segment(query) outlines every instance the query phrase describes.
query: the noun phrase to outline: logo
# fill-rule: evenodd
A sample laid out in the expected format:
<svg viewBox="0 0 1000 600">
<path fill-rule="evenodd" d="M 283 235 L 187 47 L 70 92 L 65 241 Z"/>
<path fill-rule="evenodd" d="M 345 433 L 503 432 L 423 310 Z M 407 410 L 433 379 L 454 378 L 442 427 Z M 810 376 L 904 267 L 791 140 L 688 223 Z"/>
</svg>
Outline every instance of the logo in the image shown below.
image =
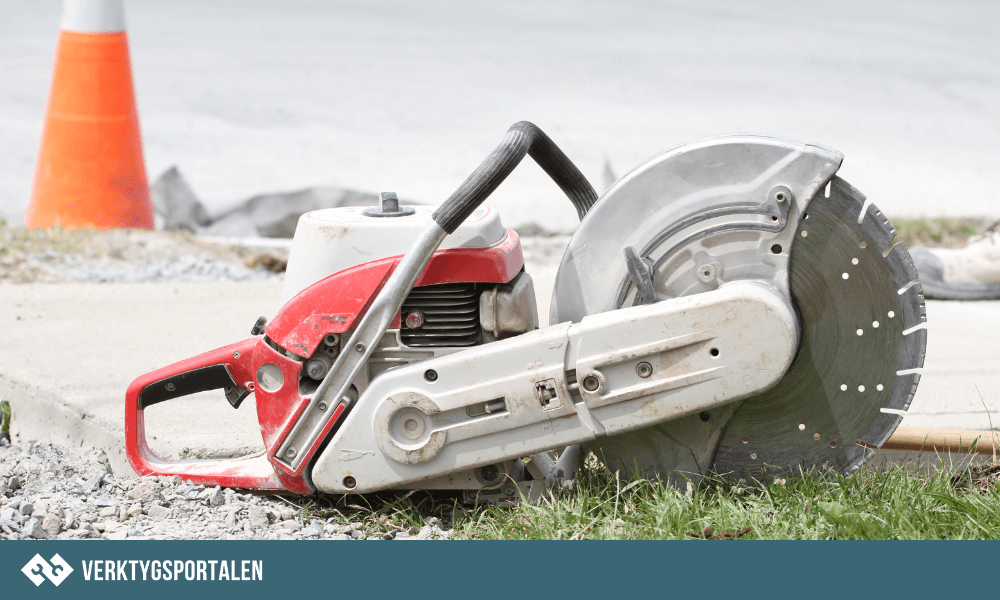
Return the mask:
<svg viewBox="0 0 1000 600">
<path fill-rule="evenodd" d="M 344 449 L 339 461 L 349 461 L 358 459 L 370 454 L 370 455 L 374 456 L 376 452 L 372 451 L 368 451 L 348 450 Z"/>
<path fill-rule="evenodd" d="M 37 553 L 21 570 L 36 586 L 40 586 L 47 578 L 56 586 L 60 585 L 73 571 L 69 564 L 62 559 L 59 554 L 55 554 L 51 559 L 51 564 Z"/>
</svg>

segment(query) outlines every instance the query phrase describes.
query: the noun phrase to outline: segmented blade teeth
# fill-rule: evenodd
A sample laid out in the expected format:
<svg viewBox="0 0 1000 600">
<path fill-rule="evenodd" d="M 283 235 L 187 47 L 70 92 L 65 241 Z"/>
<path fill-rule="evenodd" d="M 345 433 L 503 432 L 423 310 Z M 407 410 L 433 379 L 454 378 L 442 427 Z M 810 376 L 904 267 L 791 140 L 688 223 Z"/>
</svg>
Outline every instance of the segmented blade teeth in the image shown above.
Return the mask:
<svg viewBox="0 0 1000 600">
<path fill-rule="evenodd" d="M 885 260 L 894 284 L 898 289 L 902 289 L 911 282 L 917 281 L 918 277 L 916 268 L 908 251 L 903 243 L 899 242 L 893 246 L 892 250 L 886 255 Z"/>
<path fill-rule="evenodd" d="M 926 321 L 926 308 L 916 268 L 904 243 L 898 242 L 890 247 L 897 234 L 890 221 L 874 204 L 870 204 L 862 217 L 860 229 L 877 250 L 883 253 L 887 271 L 897 292 L 902 326 L 902 338 L 897 349 L 897 372 L 923 367 L 927 334 L 926 329 L 912 330 Z M 897 373 L 889 391 L 888 399 L 883 408 L 900 411 L 908 410 L 920 379 L 920 374 L 910 373 L 901 375 Z M 892 412 L 882 412 L 869 428 L 859 437 L 859 441 L 871 446 L 880 447 L 891 435 L 902 420 L 903 416 Z"/>
<path fill-rule="evenodd" d="M 738 408 L 727 425 L 713 463 L 717 471 L 744 480 L 794 475 L 798 468 L 824 467 L 852 473 L 872 455 L 871 447 L 880 447 L 903 419 L 900 412 L 908 409 L 921 376 L 906 371 L 922 367 L 926 343 L 926 309 L 916 270 L 904 243 L 893 244 L 897 232 L 883 213 L 850 184 L 834 176 L 827 196 L 818 192 L 807 206 L 795 238 L 790 263 L 790 287 L 802 318 L 803 340 L 798 357 L 780 382 L 768 392 L 748 399 Z"/>
<path fill-rule="evenodd" d="M 922 368 L 924 363 L 926 347 L 927 333 L 926 329 L 917 329 L 903 336 L 903 340 L 898 349 L 898 371 Z"/>
<path fill-rule="evenodd" d="M 880 447 L 888 439 L 898 426 L 902 419 L 901 415 L 894 413 L 888 413 L 882 412 L 872 425 L 859 438 L 860 441 L 871 446 Z"/>
<path fill-rule="evenodd" d="M 897 375 L 890 394 L 890 398 L 885 408 L 904 411 L 908 410 L 920 380 L 920 374 L 914 373 Z"/>
<path fill-rule="evenodd" d="M 904 330 L 908 330 L 921 324 L 926 322 L 926 308 L 921 284 L 915 283 L 899 295 L 900 307 L 902 311 L 902 319 Z"/>
<path fill-rule="evenodd" d="M 882 212 L 872 203 L 862 216 L 859 225 L 860 229 L 879 252 L 884 253 L 896 236 L 896 230 Z"/>
</svg>

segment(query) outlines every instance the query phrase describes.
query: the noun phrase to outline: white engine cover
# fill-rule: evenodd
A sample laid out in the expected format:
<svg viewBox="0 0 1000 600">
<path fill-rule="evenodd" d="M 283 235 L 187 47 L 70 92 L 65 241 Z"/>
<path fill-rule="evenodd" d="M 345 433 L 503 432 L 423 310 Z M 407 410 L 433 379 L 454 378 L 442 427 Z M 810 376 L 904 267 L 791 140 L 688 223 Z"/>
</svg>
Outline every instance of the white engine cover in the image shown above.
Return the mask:
<svg viewBox="0 0 1000 600">
<path fill-rule="evenodd" d="M 368 262 L 404 254 L 412 245 L 420 232 L 431 218 L 436 206 L 413 206 L 415 214 L 395 217 L 372 217 L 362 214 L 367 207 L 342 207 L 317 210 L 302 215 L 298 222 L 292 244 L 282 292 L 281 303 L 285 303 L 305 288 L 319 280 L 345 269 Z M 441 249 L 464 247 L 488 247 L 502 240 L 507 235 L 497 212 L 489 207 L 480 207 L 452 234 L 444 240 Z"/>
</svg>

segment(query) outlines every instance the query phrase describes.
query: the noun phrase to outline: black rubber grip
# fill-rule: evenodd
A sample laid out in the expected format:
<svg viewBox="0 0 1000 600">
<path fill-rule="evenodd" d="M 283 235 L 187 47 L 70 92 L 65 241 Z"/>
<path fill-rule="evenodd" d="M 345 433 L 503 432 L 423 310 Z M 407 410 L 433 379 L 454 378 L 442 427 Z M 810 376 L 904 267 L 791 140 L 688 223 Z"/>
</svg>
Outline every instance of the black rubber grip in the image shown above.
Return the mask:
<svg viewBox="0 0 1000 600">
<path fill-rule="evenodd" d="M 597 200 L 597 195 L 592 186 L 579 170 L 542 130 L 530 122 L 522 121 L 512 125 L 501 143 L 465 181 L 433 214 L 433 219 L 449 234 L 453 233 L 466 218 L 483 202 L 516 167 L 526 154 L 530 155 L 536 162 L 559 186 L 575 206 L 581 221 Z"/>
<path fill-rule="evenodd" d="M 210 390 L 238 388 L 225 364 L 217 364 L 174 375 L 156 382 L 145 387 L 140 393 L 138 403 L 140 409 L 144 409 L 152 405 L 172 399 Z"/>
</svg>

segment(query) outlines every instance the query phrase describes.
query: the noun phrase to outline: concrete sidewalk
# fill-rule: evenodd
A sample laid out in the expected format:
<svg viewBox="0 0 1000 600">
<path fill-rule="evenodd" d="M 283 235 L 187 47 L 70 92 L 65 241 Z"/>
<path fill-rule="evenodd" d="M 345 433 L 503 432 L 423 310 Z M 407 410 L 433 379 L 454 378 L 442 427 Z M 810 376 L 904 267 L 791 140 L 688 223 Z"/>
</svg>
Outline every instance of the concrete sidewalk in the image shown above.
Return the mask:
<svg viewBox="0 0 1000 600">
<path fill-rule="evenodd" d="M 123 429 L 125 390 L 136 376 L 246 337 L 259 314 L 273 317 L 278 307 L 281 282 L 252 282 L 248 283 L 171 284 L 41 284 L 0 286 L 0 324 L 6 341 L 0 348 L 0 396 L 11 401 L 14 433 L 28 439 L 45 440 L 74 446 L 91 445 L 105 448 L 116 472 L 130 471 L 124 452 Z M 208 448 L 216 450 L 216 456 L 231 456 L 262 447 L 252 396 L 236 412 L 225 402 L 206 393 L 151 407 L 146 413 L 150 444 L 161 456 L 174 458 Z"/>
<path fill-rule="evenodd" d="M 123 439 L 123 409 L 126 386 L 138 375 L 246 337 L 258 315 L 275 316 L 282 284 L 274 282 L 201 284 L 65 284 L 0 286 L 0 324 L 6 341 L 0 348 L 0 397 L 12 401 L 15 433 L 26 439 L 45 439 L 74 446 L 89 445 L 105 448 L 116 472 L 128 472 Z M 913 406 L 903 423 L 907 426 L 989 430 L 992 422 L 1000 427 L 1000 302 L 960 303 L 928 302 L 929 339 L 925 370 Z M 252 397 L 236 412 L 221 398 L 208 393 L 154 406 L 147 410 L 147 426 L 152 448 L 165 457 L 203 457 L 208 449 L 215 456 L 236 456 L 261 447 Z M 546 315 L 554 270 L 530 265 L 527 270 L 534 275 L 542 315 Z"/>
</svg>

